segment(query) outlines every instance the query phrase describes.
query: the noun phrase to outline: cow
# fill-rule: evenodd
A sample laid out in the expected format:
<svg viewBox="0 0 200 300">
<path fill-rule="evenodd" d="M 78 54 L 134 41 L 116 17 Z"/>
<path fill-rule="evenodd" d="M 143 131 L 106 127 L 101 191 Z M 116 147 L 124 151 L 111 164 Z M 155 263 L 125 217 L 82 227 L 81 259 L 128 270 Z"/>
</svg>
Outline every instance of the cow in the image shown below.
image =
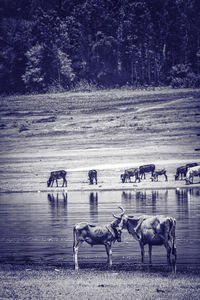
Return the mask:
<svg viewBox="0 0 200 300">
<path fill-rule="evenodd" d="M 125 170 L 123 175 L 122 173 L 121 176 L 122 183 L 127 182 L 128 179 L 129 181 L 130 183 L 131 181 L 131 177 L 134 177 L 135 175 L 135 182 L 137 182 L 137 179 L 140 183 L 139 170 L 138 168 L 130 168 L 132 169 Z"/>
<path fill-rule="evenodd" d="M 158 176 L 164 175 L 165 177 L 165 181 L 168 181 L 168 178 L 166 174 L 166 170 L 165 169 L 161 169 L 163 170 L 154 171 L 152 176 L 151 179 L 153 181 L 158 181 Z"/>
<path fill-rule="evenodd" d="M 198 163 L 190 163 L 186 164 L 187 171 L 189 169 L 187 168 L 195 167 L 193 166 L 198 166 Z"/>
<path fill-rule="evenodd" d="M 151 164 L 147 165 L 143 165 L 139 167 L 139 173 L 141 180 L 143 176 L 145 180 L 145 173 L 147 173 L 151 172 L 151 176 L 153 176 L 153 172 L 155 171 L 155 166 L 154 164 Z"/>
<path fill-rule="evenodd" d="M 181 176 L 181 180 L 180 178 L 181 181 L 184 177 L 185 178 L 187 170 L 186 166 L 180 166 L 182 167 L 178 167 L 176 171 L 175 178 L 175 182 L 177 179 L 178 181 Z"/>
<path fill-rule="evenodd" d="M 195 167 L 188 168 L 188 170 L 186 174 L 186 178 L 185 178 L 186 180 L 186 184 L 190 184 L 193 183 L 194 176 L 199 176 L 199 181 L 200 179 L 200 166 L 193 166 Z"/>
<path fill-rule="evenodd" d="M 84 241 L 87 243 L 92 246 L 95 245 L 104 245 L 106 250 L 107 256 L 107 262 L 111 267 L 112 265 L 112 252 L 111 248 L 113 243 L 117 240 L 119 242 L 121 242 L 121 230 L 119 226 L 120 222 L 121 224 L 121 220 L 120 218 L 118 219 L 113 221 L 109 224 L 100 226 L 99 225 L 95 225 L 84 222 L 76 224 L 73 229 L 73 238 L 74 236 L 73 250 L 75 267 L 75 271 L 79 269 L 78 260 L 78 251 L 80 246 Z"/>
<path fill-rule="evenodd" d="M 88 172 L 88 175 L 89 179 L 91 185 L 92 183 L 93 185 L 94 179 L 97 185 L 97 171 L 95 170 L 91 170 Z"/>
<path fill-rule="evenodd" d="M 176 248 L 176 240 L 175 233 L 176 223 L 176 219 L 159 215 L 155 216 L 151 215 L 143 215 L 138 217 L 136 216 L 130 216 L 126 215 L 124 210 L 122 207 L 118 207 L 122 210 L 121 216 L 117 216 L 113 215 L 117 220 L 121 220 L 119 227 L 122 229 L 127 229 L 129 233 L 133 236 L 134 239 L 138 241 L 140 246 L 141 252 L 141 258 L 144 263 L 144 247 L 147 243 L 149 247 L 149 263 L 152 264 L 152 246 L 160 245 L 164 245 L 167 251 L 167 261 L 170 265 L 170 257 L 171 251 L 175 258 L 175 263 L 177 255 Z M 172 247 L 170 247 L 170 242 L 172 242 Z"/>
<path fill-rule="evenodd" d="M 60 171 L 52 171 L 50 174 L 50 176 L 47 182 L 47 187 L 51 187 L 49 186 L 53 187 L 54 180 L 55 182 L 56 180 L 57 188 L 58 186 L 58 179 L 61 179 L 62 177 L 63 181 L 62 187 L 64 187 L 65 184 L 67 187 L 67 182 L 66 178 L 67 172 L 63 170 L 58 170 Z"/>
</svg>

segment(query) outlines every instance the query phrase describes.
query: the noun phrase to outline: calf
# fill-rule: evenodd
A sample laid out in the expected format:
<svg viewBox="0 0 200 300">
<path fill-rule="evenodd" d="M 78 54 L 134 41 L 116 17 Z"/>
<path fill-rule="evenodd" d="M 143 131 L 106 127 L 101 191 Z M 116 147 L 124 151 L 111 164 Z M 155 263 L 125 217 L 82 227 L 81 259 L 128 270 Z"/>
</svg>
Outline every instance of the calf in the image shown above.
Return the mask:
<svg viewBox="0 0 200 300">
<path fill-rule="evenodd" d="M 58 179 L 61 179 L 62 177 L 63 181 L 62 188 L 65 184 L 67 187 L 67 182 L 66 178 L 67 172 L 63 170 L 58 170 L 60 171 L 54 171 L 50 173 L 50 176 L 47 182 L 47 187 L 53 186 L 54 181 L 56 181 L 57 186 L 58 188 Z"/>
<path fill-rule="evenodd" d="M 93 225 L 86 222 L 76 224 L 74 227 L 73 232 L 74 239 L 73 248 L 74 257 L 75 269 L 77 270 L 79 269 L 78 260 L 78 251 L 79 247 L 84 241 L 92 246 L 95 245 L 104 245 L 105 247 L 108 259 L 107 260 L 109 266 L 112 266 L 112 252 L 111 248 L 113 243 L 117 240 L 119 242 L 121 242 L 121 230 L 119 227 L 119 225 L 121 221 L 120 219 L 112 221 L 110 224 L 99 226 Z"/>
<path fill-rule="evenodd" d="M 166 174 L 166 170 L 165 169 L 161 169 L 163 170 L 155 171 L 153 172 L 153 176 L 151 178 L 152 181 L 158 181 L 158 176 L 164 175 L 165 177 L 165 181 L 168 181 L 168 178 Z"/>
<path fill-rule="evenodd" d="M 155 166 L 154 164 L 150 164 L 148 165 L 144 165 L 139 167 L 139 172 L 141 180 L 143 176 L 145 180 L 145 173 L 147 173 L 151 172 L 151 176 L 153 176 L 153 172 L 155 171 Z"/>
<path fill-rule="evenodd" d="M 95 170 L 91 170 L 88 172 L 88 176 L 89 178 L 90 184 L 93 184 L 94 179 L 97 185 L 97 171 Z"/>
</svg>

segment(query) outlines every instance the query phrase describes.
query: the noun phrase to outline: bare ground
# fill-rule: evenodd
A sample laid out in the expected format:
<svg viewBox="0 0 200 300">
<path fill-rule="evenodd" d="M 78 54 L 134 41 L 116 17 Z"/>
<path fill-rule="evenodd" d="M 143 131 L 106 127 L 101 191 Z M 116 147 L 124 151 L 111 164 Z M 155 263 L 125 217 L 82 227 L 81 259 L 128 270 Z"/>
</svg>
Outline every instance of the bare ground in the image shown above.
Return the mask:
<svg viewBox="0 0 200 300">
<path fill-rule="evenodd" d="M 3 97 L 1 99 L 0 141 L 1 145 L 0 154 L 0 192 L 15 191 L 47 191 L 46 182 L 51 170 L 64 169 L 68 171 L 68 190 L 102 189 L 175 188 L 185 187 L 185 181 L 174 181 L 174 175 L 177 167 L 192 162 L 200 162 L 200 90 L 161 90 L 151 91 L 124 91 L 118 90 L 81 93 L 73 93 Z M 157 169 L 166 168 L 169 178 L 169 182 L 164 182 L 164 178 L 160 177 L 158 184 L 147 179 L 139 184 L 121 184 L 120 175 L 125 168 L 137 166 L 147 163 L 155 163 Z M 94 168 L 99 171 L 99 185 L 89 187 L 87 175 L 88 170 Z M 194 182 L 198 185 L 198 179 Z"/>
</svg>

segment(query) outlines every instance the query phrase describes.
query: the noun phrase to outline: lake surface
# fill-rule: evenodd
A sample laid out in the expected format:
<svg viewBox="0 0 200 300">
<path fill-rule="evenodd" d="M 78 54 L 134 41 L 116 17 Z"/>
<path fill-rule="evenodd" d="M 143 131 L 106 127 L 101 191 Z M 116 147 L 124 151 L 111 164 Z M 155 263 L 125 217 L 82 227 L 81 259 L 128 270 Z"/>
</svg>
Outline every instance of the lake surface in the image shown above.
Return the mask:
<svg viewBox="0 0 200 300">
<path fill-rule="evenodd" d="M 73 227 L 76 223 L 84 221 L 97 224 L 108 223 L 113 220 L 112 213 L 116 214 L 121 213 L 117 206 L 122 206 L 129 215 L 151 214 L 153 215 L 160 214 L 176 218 L 177 222 L 176 230 L 178 259 L 177 260 L 177 267 L 186 268 L 200 269 L 200 188 L 186 188 L 188 189 L 170 190 L 120 191 L 84 192 L 54 193 L 20 193 L 0 194 L 0 263 L 16 263 L 21 264 L 25 263 L 72 267 L 73 265 L 72 247 L 73 243 Z M 129 264 L 134 268 L 140 265 L 140 251 L 139 244 L 125 231 L 122 235 L 122 243 L 116 242 L 113 246 L 113 265 L 118 265 Z M 80 249 L 79 256 L 80 266 L 85 264 L 89 267 L 99 263 L 102 264 L 106 263 L 106 254 L 104 246 L 97 246 L 91 247 L 84 242 Z M 166 249 L 162 246 L 153 247 L 153 265 L 166 266 Z M 148 248 L 145 247 L 145 263 L 148 263 Z"/>
</svg>

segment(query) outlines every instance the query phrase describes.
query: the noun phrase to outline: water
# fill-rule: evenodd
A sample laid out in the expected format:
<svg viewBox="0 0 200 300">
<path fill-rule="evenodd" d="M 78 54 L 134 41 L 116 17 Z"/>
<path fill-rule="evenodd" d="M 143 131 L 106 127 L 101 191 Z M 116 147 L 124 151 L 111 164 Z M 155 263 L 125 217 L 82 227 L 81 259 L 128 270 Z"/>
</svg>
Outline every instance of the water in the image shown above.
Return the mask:
<svg viewBox="0 0 200 300">
<path fill-rule="evenodd" d="M 151 214 L 153 215 L 160 214 L 176 218 L 177 222 L 176 232 L 177 240 L 177 250 L 178 254 L 177 267 L 187 268 L 200 269 L 200 188 L 187 188 L 189 189 L 171 190 L 122 191 L 51 193 L 20 193 L 0 194 L 0 263 L 17 263 L 21 264 L 25 263 L 72 267 L 73 265 L 72 247 L 73 243 L 73 227 L 76 223 L 84 221 L 97 224 L 108 223 L 113 220 L 112 213 L 116 214 L 121 213 L 117 206 L 122 206 L 129 215 Z M 140 265 L 140 249 L 138 243 L 127 232 L 123 232 L 121 243 L 116 242 L 113 246 L 113 265 L 119 265 L 128 264 L 134 267 Z M 90 267 L 97 263 L 106 263 L 106 255 L 104 246 L 97 246 L 91 247 L 84 242 L 80 249 L 79 256 L 80 265 L 85 264 Z M 166 249 L 162 246 L 153 247 L 153 265 L 166 265 Z M 148 249 L 146 249 L 145 258 L 145 262 L 148 263 Z"/>
</svg>

